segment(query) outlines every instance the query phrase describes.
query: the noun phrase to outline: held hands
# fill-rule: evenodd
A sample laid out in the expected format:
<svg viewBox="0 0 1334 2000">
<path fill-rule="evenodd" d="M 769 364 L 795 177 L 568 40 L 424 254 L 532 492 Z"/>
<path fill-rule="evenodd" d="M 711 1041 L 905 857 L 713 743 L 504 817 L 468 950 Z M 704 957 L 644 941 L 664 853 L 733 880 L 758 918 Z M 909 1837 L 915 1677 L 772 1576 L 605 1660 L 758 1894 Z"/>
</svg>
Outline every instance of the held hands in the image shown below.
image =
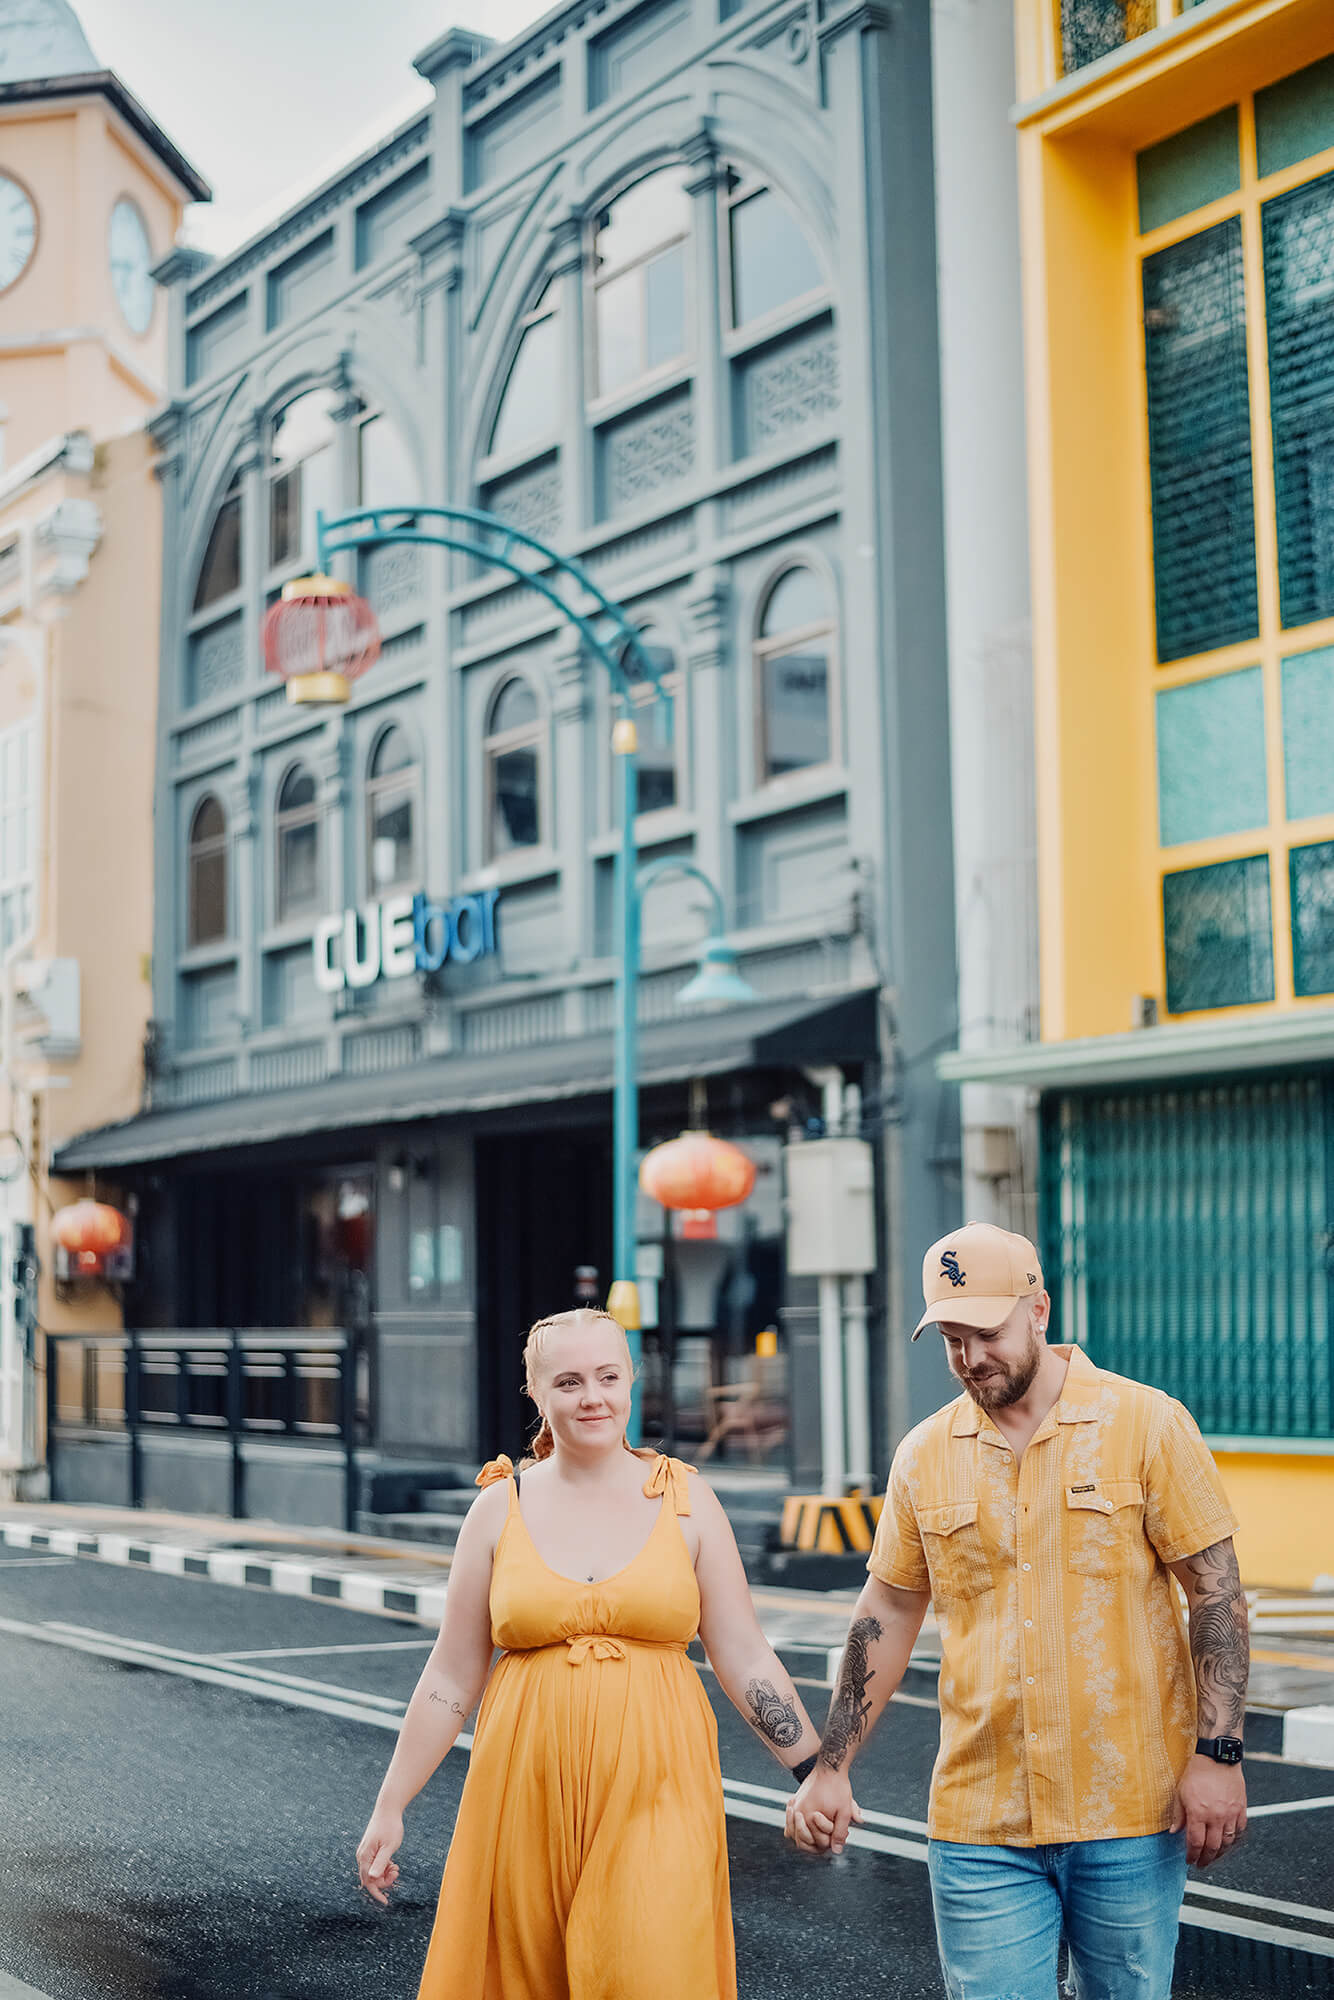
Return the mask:
<svg viewBox="0 0 1334 2000">
<path fill-rule="evenodd" d="M 849 1774 L 819 1763 L 787 1804 L 785 1836 L 805 1852 L 842 1854 L 851 1824 L 862 1824 L 863 1816 L 853 1797 Z"/>
<path fill-rule="evenodd" d="M 1192 1755 L 1178 1787 L 1170 1831 L 1187 1830 L 1187 1863 L 1204 1869 L 1239 1843 L 1247 1825 L 1245 1779 L 1240 1765 L 1221 1765 L 1206 1756 Z"/>
<path fill-rule="evenodd" d="M 402 1817 L 377 1806 L 357 1848 L 356 1855 L 360 1882 L 374 1900 L 383 1906 L 388 1904 L 387 1890 L 396 1882 L 400 1871 L 391 1857 L 402 1841 L 404 1832 Z"/>
</svg>

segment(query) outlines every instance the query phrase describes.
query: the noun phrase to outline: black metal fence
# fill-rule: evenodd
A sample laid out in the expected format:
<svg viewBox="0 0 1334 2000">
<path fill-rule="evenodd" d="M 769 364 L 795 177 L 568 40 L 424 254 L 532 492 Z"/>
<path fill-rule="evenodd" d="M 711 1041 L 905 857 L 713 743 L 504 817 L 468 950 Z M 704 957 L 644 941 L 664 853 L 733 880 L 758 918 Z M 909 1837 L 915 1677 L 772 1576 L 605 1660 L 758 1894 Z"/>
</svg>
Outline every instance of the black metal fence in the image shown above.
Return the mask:
<svg viewBox="0 0 1334 2000">
<path fill-rule="evenodd" d="M 354 1531 L 359 1502 L 356 1450 L 358 1427 L 356 1350 L 342 1330 L 307 1332 L 296 1329 L 165 1330 L 47 1333 L 47 1452 L 51 1500 L 60 1499 L 61 1457 L 80 1433 L 121 1434 L 128 1439 L 130 1504 L 144 1505 L 144 1440 L 164 1433 L 224 1436 L 231 1446 L 231 1514 L 246 1517 L 246 1438 L 336 1443 L 343 1452 L 344 1526 Z"/>
</svg>

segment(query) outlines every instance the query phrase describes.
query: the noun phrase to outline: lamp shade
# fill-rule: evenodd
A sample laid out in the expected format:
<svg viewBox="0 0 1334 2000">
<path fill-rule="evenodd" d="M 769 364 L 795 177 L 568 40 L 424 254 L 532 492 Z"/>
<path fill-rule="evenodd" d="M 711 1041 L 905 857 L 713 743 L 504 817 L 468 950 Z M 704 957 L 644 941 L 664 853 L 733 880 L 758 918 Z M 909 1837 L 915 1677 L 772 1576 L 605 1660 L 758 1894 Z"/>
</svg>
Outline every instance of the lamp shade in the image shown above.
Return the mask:
<svg viewBox="0 0 1334 2000">
<path fill-rule="evenodd" d="M 267 669 L 289 683 L 289 700 L 302 703 L 347 701 L 350 682 L 366 672 L 379 656 L 380 636 L 372 606 L 338 579 L 318 574 L 292 580 L 283 587 L 281 599 L 268 609 L 261 628 L 261 644 Z"/>
<path fill-rule="evenodd" d="M 720 940 L 711 940 L 700 953 L 699 970 L 676 996 L 678 1005 L 701 1008 L 753 1004 L 759 997 L 738 971 L 736 952 Z"/>
<path fill-rule="evenodd" d="M 639 1179 L 642 1189 L 664 1207 L 675 1210 L 709 1211 L 732 1207 L 748 1199 L 756 1180 L 756 1164 L 738 1147 L 702 1131 L 692 1131 L 650 1150 L 641 1164 Z"/>
<path fill-rule="evenodd" d="M 128 1218 L 112 1206 L 89 1199 L 83 1199 L 56 1212 L 51 1223 L 51 1239 L 67 1253 L 76 1269 L 86 1273 L 99 1271 L 107 1257 L 130 1242 L 131 1226 Z"/>
</svg>

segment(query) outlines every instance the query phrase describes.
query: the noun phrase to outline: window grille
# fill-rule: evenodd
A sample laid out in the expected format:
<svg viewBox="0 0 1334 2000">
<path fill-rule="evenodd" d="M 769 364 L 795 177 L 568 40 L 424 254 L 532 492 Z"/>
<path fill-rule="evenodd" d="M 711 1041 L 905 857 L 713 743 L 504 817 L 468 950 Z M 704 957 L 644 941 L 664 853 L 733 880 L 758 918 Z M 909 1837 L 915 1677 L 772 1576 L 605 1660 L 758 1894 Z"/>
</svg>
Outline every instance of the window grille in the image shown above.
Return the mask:
<svg viewBox="0 0 1334 2000">
<path fill-rule="evenodd" d="M 1326 175 L 1264 205 L 1262 212 L 1281 616 L 1285 628 L 1334 615 L 1334 174 Z"/>
<path fill-rule="evenodd" d="M 1268 856 L 1264 854 L 1165 875 L 1163 882 L 1163 909 L 1168 1013 L 1175 1014 L 1273 1000 L 1274 986 Z"/>
</svg>

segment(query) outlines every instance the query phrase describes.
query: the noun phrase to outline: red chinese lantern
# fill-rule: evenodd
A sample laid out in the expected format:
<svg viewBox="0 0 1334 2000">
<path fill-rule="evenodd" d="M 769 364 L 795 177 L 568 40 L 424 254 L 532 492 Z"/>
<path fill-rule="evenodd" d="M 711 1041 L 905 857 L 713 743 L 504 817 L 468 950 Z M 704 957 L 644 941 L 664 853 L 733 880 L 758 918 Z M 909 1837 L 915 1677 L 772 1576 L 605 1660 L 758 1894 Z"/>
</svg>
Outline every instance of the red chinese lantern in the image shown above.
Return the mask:
<svg viewBox="0 0 1334 2000">
<path fill-rule="evenodd" d="M 738 1147 L 702 1131 L 691 1131 L 648 1152 L 640 1166 L 640 1184 L 644 1191 L 666 1208 L 691 1212 L 710 1212 L 740 1204 L 752 1193 L 756 1178 L 756 1164 Z"/>
<path fill-rule="evenodd" d="M 83 1199 L 58 1211 L 52 1219 L 51 1234 L 53 1241 L 67 1253 L 77 1274 L 96 1275 L 102 1270 L 105 1260 L 115 1252 L 127 1246 L 131 1238 L 131 1225 L 127 1217 L 110 1205 L 88 1199 Z"/>
<path fill-rule="evenodd" d="M 380 633 L 372 607 L 345 583 L 320 573 L 292 580 L 283 587 L 281 599 L 268 609 L 261 628 L 261 642 L 267 670 L 288 681 L 288 702 L 306 704 L 347 702 L 351 683 L 373 665 L 380 652 Z"/>
</svg>

